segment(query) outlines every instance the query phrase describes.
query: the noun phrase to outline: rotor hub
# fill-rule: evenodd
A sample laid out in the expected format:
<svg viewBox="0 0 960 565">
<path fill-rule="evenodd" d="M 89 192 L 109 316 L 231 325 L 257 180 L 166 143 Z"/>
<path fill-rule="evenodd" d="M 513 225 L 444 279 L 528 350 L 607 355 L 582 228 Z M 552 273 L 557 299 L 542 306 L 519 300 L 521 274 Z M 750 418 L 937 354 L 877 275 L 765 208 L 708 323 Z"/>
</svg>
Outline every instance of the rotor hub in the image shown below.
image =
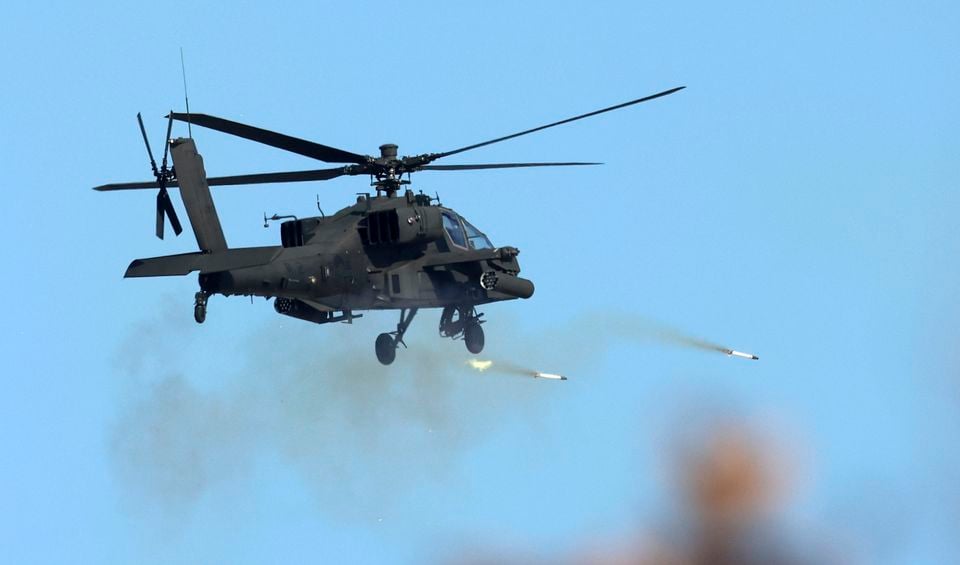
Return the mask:
<svg viewBox="0 0 960 565">
<path fill-rule="evenodd" d="M 381 159 L 386 161 L 393 160 L 397 160 L 398 150 L 398 145 L 389 143 L 379 146 Z"/>
</svg>

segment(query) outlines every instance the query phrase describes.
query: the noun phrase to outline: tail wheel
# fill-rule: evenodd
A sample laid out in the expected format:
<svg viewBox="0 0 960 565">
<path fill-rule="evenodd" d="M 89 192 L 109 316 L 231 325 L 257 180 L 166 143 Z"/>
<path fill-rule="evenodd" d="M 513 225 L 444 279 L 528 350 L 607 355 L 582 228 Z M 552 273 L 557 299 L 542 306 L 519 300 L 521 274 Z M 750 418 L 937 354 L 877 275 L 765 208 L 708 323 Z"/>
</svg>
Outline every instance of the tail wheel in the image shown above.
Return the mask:
<svg viewBox="0 0 960 565">
<path fill-rule="evenodd" d="M 196 293 L 195 297 L 194 316 L 195 320 L 198 324 L 202 324 L 205 320 L 206 317 L 207 303 L 208 296 L 205 292 L 201 291 Z"/>
<path fill-rule="evenodd" d="M 379 362 L 384 365 L 389 365 L 395 360 L 396 354 L 396 342 L 390 334 L 386 333 L 380 333 L 375 344 L 376 355 Z"/>
<path fill-rule="evenodd" d="M 482 352 L 485 342 L 485 338 L 483 330 L 480 324 L 475 323 L 466 327 L 464 331 L 464 338 L 466 346 L 469 352 L 473 354 L 478 354 Z"/>
</svg>

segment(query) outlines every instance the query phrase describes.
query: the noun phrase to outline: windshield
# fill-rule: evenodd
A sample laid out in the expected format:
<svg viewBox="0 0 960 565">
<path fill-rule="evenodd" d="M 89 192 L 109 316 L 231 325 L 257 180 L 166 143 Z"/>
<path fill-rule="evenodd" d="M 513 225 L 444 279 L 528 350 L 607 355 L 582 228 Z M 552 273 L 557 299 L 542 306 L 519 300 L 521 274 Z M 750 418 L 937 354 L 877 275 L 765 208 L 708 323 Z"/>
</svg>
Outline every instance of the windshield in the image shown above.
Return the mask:
<svg viewBox="0 0 960 565">
<path fill-rule="evenodd" d="M 453 243 L 458 246 L 463 247 L 467 246 L 463 230 L 459 222 L 455 216 L 447 212 L 443 212 L 442 216 L 443 226 Z"/>
<path fill-rule="evenodd" d="M 480 231 L 461 216 L 461 219 L 465 228 L 467 238 L 470 248 L 475 249 L 493 249 L 494 247 L 488 238 Z"/>
</svg>

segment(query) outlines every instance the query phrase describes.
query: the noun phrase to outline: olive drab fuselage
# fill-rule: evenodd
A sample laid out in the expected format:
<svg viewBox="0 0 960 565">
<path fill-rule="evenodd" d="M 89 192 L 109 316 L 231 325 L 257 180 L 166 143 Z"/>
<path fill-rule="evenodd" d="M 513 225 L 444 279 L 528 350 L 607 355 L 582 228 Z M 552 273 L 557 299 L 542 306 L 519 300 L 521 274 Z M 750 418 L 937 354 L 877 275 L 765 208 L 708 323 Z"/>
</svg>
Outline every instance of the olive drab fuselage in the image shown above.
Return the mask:
<svg viewBox="0 0 960 565">
<path fill-rule="evenodd" d="M 444 307 L 468 304 L 473 305 L 530 296 L 534 290 L 531 282 L 519 278 L 518 250 L 511 247 L 493 248 L 482 234 L 467 240 L 464 224 L 456 226 L 460 231 L 445 228 L 443 219 L 461 221 L 453 210 L 432 204 L 428 195 L 408 193 L 400 198 L 360 196 L 355 204 L 329 217 L 314 217 L 287 221 L 280 225 L 282 244 L 266 264 L 200 275 L 201 289 L 210 294 L 247 295 L 305 300 L 331 311 Z M 497 278 L 499 285 L 484 284 L 485 280 Z"/>
</svg>

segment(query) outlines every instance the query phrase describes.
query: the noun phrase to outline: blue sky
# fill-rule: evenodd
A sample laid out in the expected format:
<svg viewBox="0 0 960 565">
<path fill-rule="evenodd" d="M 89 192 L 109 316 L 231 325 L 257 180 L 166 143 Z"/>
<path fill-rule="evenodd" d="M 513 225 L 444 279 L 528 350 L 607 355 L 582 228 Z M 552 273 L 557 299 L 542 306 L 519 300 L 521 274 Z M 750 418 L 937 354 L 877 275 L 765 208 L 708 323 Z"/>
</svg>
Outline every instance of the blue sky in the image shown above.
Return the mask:
<svg viewBox="0 0 960 565">
<path fill-rule="evenodd" d="M 787 486 L 772 506 L 778 533 L 809 555 L 882 563 L 940 563 L 957 559 L 958 453 L 957 250 L 960 10 L 949 2 L 756 4 L 642 3 L 400 3 L 74 4 L 51 2 L 7 7 L 2 42 L 4 129 L 0 148 L 7 219 L 0 224 L 6 260 L 6 392 L 1 396 L 0 559 L 6 562 L 434 562 L 484 555 L 574 559 L 659 538 L 684 511 L 668 446 L 686 434 L 708 434 L 716 421 L 731 421 L 775 445 Z M 154 239 L 152 193 L 96 194 L 89 187 L 150 176 L 134 116 L 141 110 L 156 151 L 169 109 L 183 109 L 179 46 L 185 49 L 191 108 L 363 153 L 393 141 L 407 154 L 447 150 L 680 85 L 688 89 L 667 98 L 450 158 L 450 163 L 557 160 L 603 161 L 604 167 L 418 175 L 415 186 L 438 194 L 500 244 L 520 247 L 523 272 L 538 285 L 533 299 L 487 307 L 487 356 L 571 375 L 563 384 L 469 371 L 462 345 L 436 338 L 437 312 L 421 312 L 395 366 L 382 369 L 373 358 L 373 339 L 395 323 L 393 312 L 370 314 L 352 326 L 321 327 L 279 318 L 268 303 L 215 297 L 203 327 L 191 321 L 195 277 L 123 281 L 130 259 L 193 251 L 193 237 Z M 214 194 L 230 246 L 269 245 L 279 240 L 277 227 L 262 229 L 261 213 L 312 214 L 317 194 L 327 213 L 351 202 L 364 180 L 347 178 L 313 185 L 221 189 Z M 305 158 L 196 128 L 193 133 L 211 175 L 316 167 Z M 761 356 L 755 364 L 673 345 L 649 335 L 650 319 Z"/>
</svg>

